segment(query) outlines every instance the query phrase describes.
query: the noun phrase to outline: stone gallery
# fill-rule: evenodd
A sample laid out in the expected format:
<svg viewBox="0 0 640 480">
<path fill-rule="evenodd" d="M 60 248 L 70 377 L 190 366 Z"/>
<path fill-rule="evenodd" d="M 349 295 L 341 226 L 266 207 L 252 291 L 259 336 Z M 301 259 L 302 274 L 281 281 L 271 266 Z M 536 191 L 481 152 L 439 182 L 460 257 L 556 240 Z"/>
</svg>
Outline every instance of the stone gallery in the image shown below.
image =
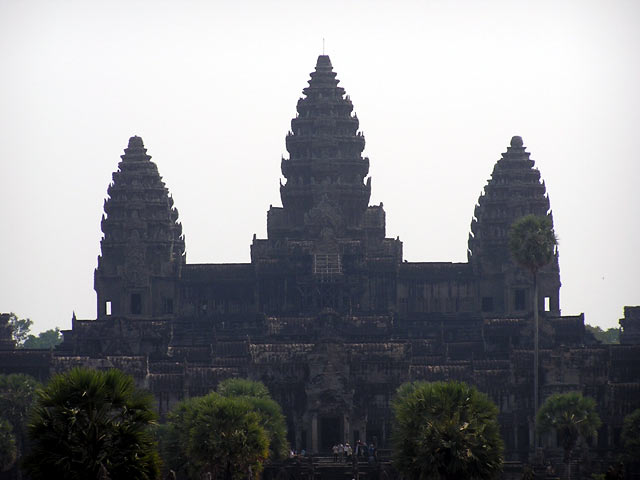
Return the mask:
<svg viewBox="0 0 640 480">
<path fill-rule="evenodd" d="M 154 394 L 160 414 L 165 415 L 180 399 L 208 393 L 224 378 L 243 377 L 263 381 L 286 413 L 291 446 L 311 452 L 328 452 L 336 442 L 374 442 L 381 450 L 389 446 L 392 417 L 390 402 L 399 384 L 412 380 L 458 380 L 475 384 L 498 404 L 507 460 L 527 460 L 533 443 L 534 382 L 533 281 L 530 273 L 513 263 L 507 242 L 510 225 L 525 214 L 552 216 L 546 187 L 520 137 L 511 138 L 474 207 L 466 263 L 404 261 L 400 238 L 386 238 L 384 205 L 370 205 L 369 159 L 361 155 L 366 144 L 350 99 L 336 78 L 329 57 L 321 55 L 300 100 L 285 143 L 290 158 L 282 158 L 281 207 L 270 207 L 267 213 L 267 239 L 253 238 L 250 263 L 218 264 L 187 264 L 185 242 L 176 207 L 140 137 L 131 137 L 108 189 L 101 226 L 104 234 L 95 275 L 98 317 L 94 320 L 73 319 L 72 329 L 64 332 L 64 343 L 52 352 L 13 350 L 9 342 L 1 343 L 0 364 L 4 373 L 20 371 L 42 378 L 77 365 L 123 369 Z M 557 257 L 538 273 L 540 323 L 539 402 L 553 393 L 578 390 L 596 399 L 603 424 L 597 436 L 597 451 L 604 458 L 616 449 L 624 416 L 640 406 L 640 307 L 626 307 L 620 345 L 601 345 L 585 331 L 583 316 L 560 315 L 560 275 Z"/>
</svg>

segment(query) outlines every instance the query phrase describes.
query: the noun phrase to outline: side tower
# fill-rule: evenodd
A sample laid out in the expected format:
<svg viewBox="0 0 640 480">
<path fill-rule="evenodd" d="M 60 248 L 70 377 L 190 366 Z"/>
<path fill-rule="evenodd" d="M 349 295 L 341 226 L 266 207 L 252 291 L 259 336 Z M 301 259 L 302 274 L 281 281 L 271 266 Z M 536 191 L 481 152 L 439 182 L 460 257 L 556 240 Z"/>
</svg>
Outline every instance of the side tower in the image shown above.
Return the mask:
<svg viewBox="0 0 640 480">
<path fill-rule="evenodd" d="M 514 135 L 507 150 L 495 165 L 491 176 L 475 208 L 468 245 L 468 258 L 478 278 L 478 308 L 485 314 L 493 316 L 519 314 L 532 310 L 533 286 L 530 274 L 515 264 L 508 248 L 508 237 L 511 224 L 520 217 L 530 214 L 548 217 L 553 221 L 549 200 L 544 182 L 525 148 L 521 137 Z M 560 315 L 559 300 L 560 278 L 557 254 L 555 259 L 538 274 L 540 293 L 540 311 L 546 310 L 555 315 Z"/>
<path fill-rule="evenodd" d="M 270 207 L 267 218 L 268 240 L 254 239 L 250 253 L 258 278 L 258 310 L 266 312 L 312 313 L 327 308 L 343 313 L 358 311 L 387 311 L 395 301 L 395 286 L 397 267 L 402 258 L 402 245 L 399 240 L 385 239 L 385 214 L 382 206 L 368 206 L 371 190 L 368 158 L 362 156 L 365 143 L 364 136 L 358 131 L 359 121 L 353 113 L 353 104 L 337 80 L 328 56 L 321 54 L 302 97 L 297 104 L 297 114 L 286 137 L 286 146 L 291 158 L 281 160 L 281 170 L 287 182 L 279 188 L 283 207 Z"/>
<path fill-rule="evenodd" d="M 97 319 L 105 319 L 111 316 L 134 318 L 172 316 L 177 310 L 177 299 L 178 289 L 176 283 L 185 260 L 185 248 L 181 225 L 178 221 L 178 212 L 173 206 L 173 200 L 160 176 L 156 165 L 147 154 L 141 137 L 131 137 L 107 191 L 109 196 L 105 201 L 101 226 L 104 236 L 101 242 L 101 254 L 98 258 L 98 265 L 94 273 L 94 288 L 97 294 Z"/>
</svg>

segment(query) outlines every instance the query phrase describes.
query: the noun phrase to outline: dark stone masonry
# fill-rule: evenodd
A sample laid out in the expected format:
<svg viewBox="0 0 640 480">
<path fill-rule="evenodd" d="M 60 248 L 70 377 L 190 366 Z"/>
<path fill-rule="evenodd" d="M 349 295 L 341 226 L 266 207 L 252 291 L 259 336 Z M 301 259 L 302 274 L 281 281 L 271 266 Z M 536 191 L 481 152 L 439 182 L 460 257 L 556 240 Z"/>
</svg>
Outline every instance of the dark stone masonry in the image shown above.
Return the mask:
<svg viewBox="0 0 640 480">
<path fill-rule="evenodd" d="M 72 329 L 64 332 L 64 343 L 52 353 L 13 349 L 0 319 L 0 367 L 4 373 L 23 371 L 42 379 L 77 365 L 122 369 L 154 393 L 161 416 L 181 399 L 210 392 L 222 379 L 237 376 L 263 381 L 286 413 L 292 447 L 326 453 L 335 442 L 374 441 L 381 450 L 389 447 L 392 416 L 389 405 L 397 386 L 409 380 L 460 380 L 475 384 L 498 404 L 507 460 L 529 461 L 533 439 L 533 335 L 531 274 L 513 264 L 506 241 L 511 222 L 526 214 L 551 215 L 546 187 L 520 137 L 513 137 L 474 208 L 466 263 L 403 261 L 401 240 L 386 237 L 384 205 L 370 205 L 369 159 L 361 155 L 366 144 L 350 99 L 339 85 L 328 56 L 321 55 L 300 100 L 285 143 L 290 156 L 280 163 L 286 183 L 280 187 L 282 207 L 271 207 L 267 214 L 267 239 L 253 238 L 250 264 L 188 264 L 185 259 L 185 241 L 174 203 L 140 137 L 132 137 L 110 184 L 101 225 L 104 235 L 95 275 L 97 320 L 73 319 Z M 619 445 L 622 419 L 640 404 L 640 307 L 626 307 L 620 345 L 601 345 L 585 331 L 583 316 L 561 316 L 559 297 L 560 278 L 557 258 L 539 274 L 541 323 L 540 332 L 540 402 L 552 393 L 578 390 L 595 398 L 604 423 L 594 444 L 596 460 L 610 458 Z"/>
</svg>

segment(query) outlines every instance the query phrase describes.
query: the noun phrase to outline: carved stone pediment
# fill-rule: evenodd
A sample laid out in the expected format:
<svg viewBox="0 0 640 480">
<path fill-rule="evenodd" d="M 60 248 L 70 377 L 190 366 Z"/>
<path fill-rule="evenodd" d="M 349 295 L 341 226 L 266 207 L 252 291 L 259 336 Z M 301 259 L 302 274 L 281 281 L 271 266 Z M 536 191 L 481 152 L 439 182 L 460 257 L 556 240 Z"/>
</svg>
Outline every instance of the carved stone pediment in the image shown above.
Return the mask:
<svg viewBox="0 0 640 480">
<path fill-rule="evenodd" d="M 325 239 L 335 238 L 336 233 L 342 231 L 344 223 L 341 210 L 329 200 L 328 194 L 325 194 L 315 206 L 305 214 L 304 219 L 305 227 L 317 238 Z"/>
</svg>

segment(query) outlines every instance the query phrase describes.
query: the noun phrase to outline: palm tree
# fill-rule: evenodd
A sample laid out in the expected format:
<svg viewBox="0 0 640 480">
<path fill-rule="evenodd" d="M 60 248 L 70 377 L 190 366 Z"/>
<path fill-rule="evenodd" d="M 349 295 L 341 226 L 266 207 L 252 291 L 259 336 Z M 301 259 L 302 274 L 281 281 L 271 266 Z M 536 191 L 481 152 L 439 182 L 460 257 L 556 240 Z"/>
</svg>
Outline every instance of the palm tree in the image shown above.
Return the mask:
<svg viewBox="0 0 640 480">
<path fill-rule="evenodd" d="M 442 480 L 465 479 L 493 479 L 501 474 L 503 462 L 503 445 L 497 420 L 498 409 L 488 397 L 475 388 L 459 382 L 415 382 L 402 384 L 391 404 L 395 415 L 393 433 L 394 465 L 406 478 L 419 480 L 434 479 Z"/>
<path fill-rule="evenodd" d="M 215 479 L 236 480 L 244 479 L 258 473 L 269 454 L 269 436 L 261 424 L 261 417 L 244 397 L 224 397 L 214 392 L 205 396 L 189 399 L 177 405 L 169 416 L 169 429 L 164 433 L 164 451 L 169 468 L 187 474 L 189 478 L 199 478 L 203 475 L 210 475 Z"/>
<path fill-rule="evenodd" d="M 564 460 L 567 470 L 567 476 L 570 480 L 570 457 L 580 437 L 586 439 L 595 435 L 602 422 L 596 410 L 596 403 L 591 397 L 583 397 L 578 391 L 561 394 L 554 394 L 547 399 L 539 410 L 536 421 L 538 432 L 543 433 L 555 430 L 564 451 Z"/>
<path fill-rule="evenodd" d="M 635 410 L 624 418 L 622 432 L 621 431 L 622 459 L 629 467 L 636 469 L 640 463 L 640 408 Z"/>
<path fill-rule="evenodd" d="M 0 375 L 0 418 L 7 420 L 12 428 L 15 444 L 15 453 L 17 458 L 21 457 L 25 448 L 26 429 L 29 412 L 33 405 L 35 400 L 36 390 L 40 384 L 31 376 L 23 374 L 11 374 L 7 375 Z M 17 469 L 17 478 L 20 479 L 22 475 L 20 469 Z"/>
<path fill-rule="evenodd" d="M 0 418 L 0 471 L 4 472 L 10 469 L 15 463 L 17 456 L 17 452 L 15 438 L 11 424 L 6 420 Z"/>
<path fill-rule="evenodd" d="M 69 480 L 119 478 L 135 480 L 153 480 L 159 478 L 159 459 L 150 429 L 155 420 L 151 395 L 136 389 L 132 378 L 118 370 L 99 371 L 82 368 L 78 368 L 53 377 L 47 386 L 38 392 L 36 404 L 28 428 L 28 433 L 32 443 L 32 450 L 25 461 L 25 467 L 33 480 L 56 478 L 64 478 Z"/>
<path fill-rule="evenodd" d="M 509 237 L 509 249 L 516 262 L 531 273 L 534 286 L 533 303 L 534 327 L 534 418 L 537 417 L 539 394 L 539 335 L 538 288 L 537 275 L 539 270 L 551 262 L 556 254 L 557 244 L 557 238 L 553 229 L 553 225 L 550 216 L 527 215 L 515 221 L 510 228 Z"/>
<path fill-rule="evenodd" d="M 289 446 L 287 440 L 287 430 L 285 418 L 280 405 L 272 399 L 267 388 L 263 383 L 246 379 L 232 378 L 224 381 L 219 384 L 216 390 L 219 394 L 225 397 L 231 397 L 242 398 L 248 402 L 252 408 L 260 417 L 260 423 L 269 437 L 269 448 L 270 450 L 269 459 L 274 460 L 281 460 L 288 457 L 289 452 Z"/>
</svg>

